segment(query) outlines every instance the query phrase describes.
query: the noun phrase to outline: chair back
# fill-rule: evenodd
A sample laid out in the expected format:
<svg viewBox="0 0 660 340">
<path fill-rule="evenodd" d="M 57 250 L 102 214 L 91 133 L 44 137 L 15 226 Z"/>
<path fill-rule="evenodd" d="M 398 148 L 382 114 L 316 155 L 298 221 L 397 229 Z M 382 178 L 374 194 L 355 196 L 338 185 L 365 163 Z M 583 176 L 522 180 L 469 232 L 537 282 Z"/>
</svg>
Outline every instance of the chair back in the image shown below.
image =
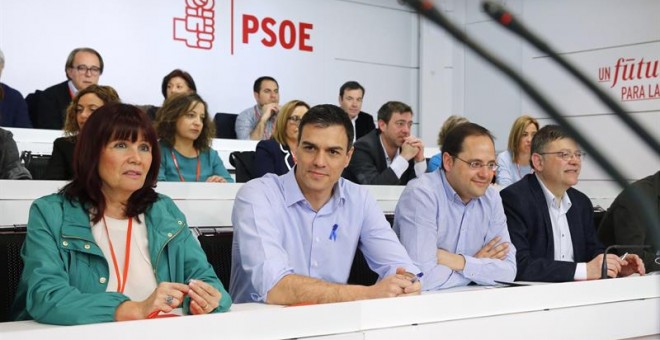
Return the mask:
<svg viewBox="0 0 660 340">
<path fill-rule="evenodd" d="M 198 239 L 202 248 L 206 254 L 208 262 L 212 265 L 216 274 L 226 289 L 229 289 L 230 280 L 231 266 L 232 250 L 233 232 L 230 230 L 219 230 L 210 232 L 202 231 L 198 237 Z"/>
<path fill-rule="evenodd" d="M 236 183 L 243 183 L 247 182 L 252 179 L 255 178 L 253 168 L 254 170 L 254 160 L 256 152 L 254 151 L 235 151 L 230 153 L 229 159 L 230 163 L 235 169 Z"/>
<path fill-rule="evenodd" d="M 30 151 L 23 151 L 20 156 L 20 158 L 26 168 L 27 168 L 31 175 L 33 180 L 42 180 L 46 179 L 46 174 L 48 166 L 48 163 L 52 155 L 42 154 L 34 154 Z"/>
<path fill-rule="evenodd" d="M 0 322 L 10 321 L 9 318 L 10 309 L 14 300 L 23 268 L 23 262 L 20 253 L 26 235 L 26 231 L 25 227 L 17 227 L 9 229 L 0 229 L 0 275 L 5 278 L 0 280 Z"/>
<path fill-rule="evenodd" d="M 237 116 L 236 114 L 224 113 L 217 113 L 214 117 L 214 121 L 216 129 L 216 138 L 231 139 L 237 139 L 235 128 L 235 124 Z"/>
</svg>

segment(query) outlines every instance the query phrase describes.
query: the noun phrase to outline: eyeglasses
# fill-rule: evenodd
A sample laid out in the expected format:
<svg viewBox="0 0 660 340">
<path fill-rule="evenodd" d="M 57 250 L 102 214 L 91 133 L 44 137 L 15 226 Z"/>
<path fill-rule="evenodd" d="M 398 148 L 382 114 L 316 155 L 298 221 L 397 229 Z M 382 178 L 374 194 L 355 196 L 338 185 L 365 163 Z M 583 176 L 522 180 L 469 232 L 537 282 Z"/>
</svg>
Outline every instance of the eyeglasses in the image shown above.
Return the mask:
<svg viewBox="0 0 660 340">
<path fill-rule="evenodd" d="M 302 118 L 299 116 L 298 116 L 293 115 L 288 118 L 288 121 L 294 124 L 299 125 Z"/>
<path fill-rule="evenodd" d="M 574 156 L 577 160 L 583 160 L 581 159 L 587 155 L 583 152 L 579 150 L 574 152 L 565 151 L 551 152 L 539 153 L 540 155 L 553 154 L 558 155 L 562 160 L 566 161 L 572 160 Z"/>
<path fill-rule="evenodd" d="M 101 69 L 100 68 L 95 66 L 89 67 L 85 65 L 80 65 L 72 67 L 74 69 L 78 72 L 82 74 L 86 74 L 89 71 L 91 75 L 99 75 L 101 71 Z"/>
<path fill-rule="evenodd" d="M 487 167 L 488 169 L 492 171 L 496 171 L 499 167 L 499 165 L 493 162 L 485 164 L 483 162 L 479 161 L 466 161 L 456 156 L 451 156 L 469 165 L 469 168 L 475 170 L 479 170 L 483 167 Z"/>
</svg>

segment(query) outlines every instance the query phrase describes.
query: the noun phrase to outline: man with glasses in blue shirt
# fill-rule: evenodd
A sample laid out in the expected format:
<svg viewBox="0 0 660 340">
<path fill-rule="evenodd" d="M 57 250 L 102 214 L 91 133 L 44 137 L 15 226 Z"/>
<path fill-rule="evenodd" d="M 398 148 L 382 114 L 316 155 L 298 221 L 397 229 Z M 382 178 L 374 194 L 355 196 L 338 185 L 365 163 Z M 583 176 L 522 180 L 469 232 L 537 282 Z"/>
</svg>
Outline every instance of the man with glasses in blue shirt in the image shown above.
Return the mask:
<svg viewBox="0 0 660 340">
<path fill-rule="evenodd" d="M 509 231 L 511 239 L 517 250 L 518 280 L 527 281 L 562 282 L 566 281 L 600 279 L 603 260 L 607 261 L 608 277 L 626 276 L 635 273 L 645 274 L 644 264 L 636 254 L 629 254 L 623 259 L 613 254 L 603 255 L 604 247 L 597 239 L 593 219 L 593 207 L 589 197 L 572 187 L 577 184 L 584 154 L 571 136 L 558 125 L 547 125 L 539 130 L 532 140 L 530 161 L 534 172 L 501 191 Z"/>
<path fill-rule="evenodd" d="M 327 303 L 418 294 L 421 287 L 418 279 L 421 274 L 399 242 L 374 199 L 365 188 L 339 177 L 352 155 L 353 128 L 348 116 L 341 108 L 333 105 L 320 105 L 311 108 L 300 121 L 295 168 L 280 177 L 270 173 L 245 184 L 236 195 L 232 216 L 234 231 L 231 276 L 229 291 L 236 303 L 253 302 L 287 305 L 303 303 Z M 381 280 L 372 286 L 350 285 L 346 284 L 357 247 L 362 251 L 371 269 L 380 275 Z"/>
<path fill-rule="evenodd" d="M 27 104 L 32 106 L 29 110 L 34 128 L 45 129 L 62 129 L 64 124 L 65 111 L 74 96 L 81 90 L 89 86 L 98 84 L 100 76 L 103 72 L 104 64 L 101 56 L 95 49 L 84 47 L 74 49 L 68 56 L 65 65 L 65 73 L 68 80 L 52 86 L 42 92 L 37 91 L 36 109 L 31 102 Z"/>
<path fill-rule="evenodd" d="M 430 173 L 426 173 L 409 183 L 402 194 L 396 207 L 394 225 L 402 243 L 415 263 L 424 273 L 423 290 L 434 290 L 472 284 L 493 285 L 497 282 L 512 282 L 516 276 L 515 248 L 511 245 L 501 200 L 497 191 L 490 184 L 497 167 L 493 137 L 488 130 L 474 123 L 464 123 L 455 127 L 449 132 L 441 149 L 442 167 Z"/>
<path fill-rule="evenodd" d="M 347 179 L 359 184 L 376 185 L 405 185 L 410 180 L 424 173 L 426 169 L 426 161 L 424 155 L 424 146 L 421 140 L 411 135 L 411 130 L 413 122 L 413 113 L 411 107 L 401 102 L 391 101 L 384 104 L 378 111 L 378 129 L 373 130 L 356 141 L 354 153 L 350 163 L 343 176 Z"/>
</svg>

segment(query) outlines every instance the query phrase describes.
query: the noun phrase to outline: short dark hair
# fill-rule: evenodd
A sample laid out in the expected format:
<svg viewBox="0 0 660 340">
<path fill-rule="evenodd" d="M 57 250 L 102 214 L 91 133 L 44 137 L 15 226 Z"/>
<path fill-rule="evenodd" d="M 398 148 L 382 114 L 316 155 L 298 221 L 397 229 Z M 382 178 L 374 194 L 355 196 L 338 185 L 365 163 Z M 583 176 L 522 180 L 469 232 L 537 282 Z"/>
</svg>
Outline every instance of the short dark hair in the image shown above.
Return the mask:
<svg viewBox="0 0 660 340">
<path fill-rule="evenodd" d="M 161 86 L 162 93 L 165 99 L 167 96 L 167 87 L 170 80 L 177 77 L 181 78 L 186 82 L 188 86 L 193 92 L 197 92 L 197 89 L 194 80 L 191 75 L 187 72 L 180 69 L 175 69 L 168 74 L 164 77 Z"/>
<path fill-rule="evenodd" d="M 575 140 L 565 129 L 558 125 L 549 124 L 545 126 L 538 130 L 538 131 L 534 136 L 531 143 L 531 154 L 537 153 L 539 154 L 544 152 L 547 145 L 553 141 L 567 138 Z M 532 162 L 532 158 L 530 158 L 530 164 L 533 169 L 534 167 Z"/>
<path fill-rule="evenodd" d="M 90 116 L 78 137 L 73 158 L 73 180 L 59 191 L 70 201 L 77 201 L 91 214 L 93 223 L 98 223 L 103 216 L 106 206 L 105 199 L 101 190 L 102 182 L 99 172 L 99 164 L 102 151 L 108 143 L 117 140 L 126 140 L 137 141 L 140 132 L 151 146 L 152 162 L 147 174 L 143 187 L 134 192 L 130 197 L 125 208 L 127 217 L 135 217 L 144 212 L 159 198 L 154 189 L 156 185 L 161 156 L 156 134 L 150 120 L 143 111 L 132 105 L 117 103 L 108 103 L 96 110 L 95 114 Z"/>
<path fill-rule="evenodd" d="M 263 76 L 256 79 L 253 86 L 253 90 L 255 93 L 259 93 L 260 91 L 262 82 L 267 80 L 270 81 L 275 82 L 279 89 L 279 85 L 278 83 L 273 77 L 269 76 Z"/>
<path fill-rule="evenodd" d="M 209 116 L 207 103 L 196 93 L 190 93 L 188 94 L 182 94 L 166 99 L 162 107 L 157 111 L 155 123 L 157 134 L 166 144 L 173 147 L 175 142 L 176 128 L 178 119 L 188 111 L 193 103 L 201 103 L 204 107 L 204 117 L 202 130 L 199 137 L 193 143 L 194 148 L 198 150 L 204 151 L 211 148 L 212 140 L 215 136 L 215 125 L 211 120 Z"/>
<path fill-rule="evenodd" d="M 382 120 L 386 123 L 390 123 L 389 122 L 393 113 L 396 112 L 402 113 L 409 112 L 413 115 L 413 112 L 410 106 L 404 103 L 397 101 L 389 101 L 384 104 L 381 107 L 378 111 L 377 119 Z"/>
<path fill-rule="evenodd" d="M 462 152 L 464 140 L 468 137 L 473 136 L 488 136 L 494 145 L 494 137 L 490 131 L 478 124 L 470 122 L 466 122 L 456 126 L 449 131 L 441 147 L 441 154 L 447 153 L 453 157 L 455 157 Z"/>
<path fill-rule="evenodd" d="M 65 72 L 66 74 L 66 70 L 73 67 L 74 60 L 77 53 L 81 52 L 85 52 L 95 54 L 99 60 L 99 61 L 100 74 L 102 74 L 104 70 L 104 62 L 102 57 L 99 52 L 98 52 L 94 49 L 87 47 L 80 47 L 82 48 L 77 48 L 71 51 L 68 56 L 65 65 Z M 67 74 L 67 79 L 69 79 L 68 75 Z"/>
<path fill-rule="evenodd" d="M 339 94 L 340 97 L 343 97 L 345 91 L 348 90 L 353 90 L 360 89 L 362 92 L 363 97 L 365 94 L 365 90 L 363 86 L 361 85 L 356 81 L 348 81 L 345 83 L 340 87 Z"/>
<path fill-rule="evenodd" d="M 344 127 L 348 141 L 347 144 L 347 151 L 351 149 L 353 142 L 354 134 L 352 122 L 344 110 L 335 105 L 329 104 L 323 104 L 321 105 L 317 105 L 311 108 L 303 117 L 299 124 L 298 139 L 298 143 L 300 143 L 303 130 L 306 125 L 312 125 L 325 128 L 330 126 L 339 125 Z"/>
</svg>

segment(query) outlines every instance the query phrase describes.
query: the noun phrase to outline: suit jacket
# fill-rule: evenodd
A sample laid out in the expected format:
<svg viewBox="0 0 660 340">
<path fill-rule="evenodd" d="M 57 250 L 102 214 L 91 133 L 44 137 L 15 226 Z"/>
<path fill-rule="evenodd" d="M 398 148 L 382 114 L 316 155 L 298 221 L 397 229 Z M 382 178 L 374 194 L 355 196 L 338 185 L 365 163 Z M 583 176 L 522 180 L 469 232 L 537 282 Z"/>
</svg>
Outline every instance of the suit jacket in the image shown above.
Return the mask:
<svg viewBox="0 0 660 340">
<path fill-rule="evenodd" d="M 4 97 L 0 101 L 0 126 L 24 128 L 33 128 L 28 113 L 27 103 L 20 92 L 1 82 L 0 84 L 4 93 Z"/>
<path fill-rule="evenodd" d="M 355 124 L 355 138 L 356 140 L 367 134 L 376 128 L 374 123 L 373 116 L 367 113 L 361 111 L 358 115 Z"/>
<path fill-rule="evenodd" d="M 10 131 L 0 128 L 0 179 L 32 179 L 30 172 L 23 166 L 20 160 L 16 143 L 13 138 L 13 134 Z"/>
<path fill-rule="evenodd" d="M 605 250 L 596 237 L 596 232 L 593 222 L 593 207 L 589 198 L 579 191 L 570 187 L 567 192 L 572 204 L 566 215 L 570 230 L 574 253 L 574 262 L 554 261 L 554 245 L 551 221 L 547 204 L 542 188 L 535 174 L 528 174 L 519 181 L 507 187 L 500 192 L 502 199 L 511 240 L 516 248 L 517 270 L 516 280 L 531 281 L 564 282 L 573 280 L 577 262 L 588 262 Z"/>
<path fill-rule="evenodd" d="M 359 184 L 382 185 L 406 185 L 408 181 L 416 177 L 414 166 L 414 159 L 410 159 L 408 169 L 398 178 L 392 169 L 387 166 L 386 157 L 379 136 L 379 130 L 374 129 L 355 143 L 353 155 L 350 162 L 342 176 L 347 179 Z"/>
<path fill-rule="evenodd" d="M 655 231 L 651 230 L 648 225 L 642 222 L 640 206 L 634 198 L 632 190 L 628 189 L 619 194 L 610 206 L 602 221 L 598 230 L 598 238 L 607 246 L 615 244 L 626 245 L 650 245 L 651 249 L 646 250 L 630 249 L 619 249 L 619 253 L 627 252 L 639 254 L 643 261 L 647 272 L 660 271 L 660 265 L 656 260 L 656 253 L 660 248 L 659 240 L 660 226 L 660 170 L 653 175 L 641 179 L 630 185 L 637 188 L 642 195 L 642 198 L 650 203 L 652 215 L 656 218 L 654 225 Z"/>
<path fill-rule="evenodd" d="M 51 154 L 51 158 L 49 159 L 45 177 L 48 180 L 71 180 L 73 177 L 73 156 L 77 139 L 77 136 L 71 136 L 69 137 L 62 137 L 55 139 L 53 146 L 53 150 Z"/>
<path fill-rule="evenodd" d="M 52 86 L 41 92 L 38 98 L 36 115 L 33 124 L 34 127 L 40 129 L 51 129 L 60 130 L 63 128 L 66 109 L 72 99 L 67 80 L 61 83 Z"/>
<path fill-rule="evenodd" d="M 259 141 L 257 145 L 256 150 L 254 164 L 254 178 L 258 178 L 261 177 L 267 173 L 273 173 L 277 175 L 282 175 L 288 172 L 295 164 L 292 156 L 287 145 L 282 145 L 273 139 Z"/>
</svg>

